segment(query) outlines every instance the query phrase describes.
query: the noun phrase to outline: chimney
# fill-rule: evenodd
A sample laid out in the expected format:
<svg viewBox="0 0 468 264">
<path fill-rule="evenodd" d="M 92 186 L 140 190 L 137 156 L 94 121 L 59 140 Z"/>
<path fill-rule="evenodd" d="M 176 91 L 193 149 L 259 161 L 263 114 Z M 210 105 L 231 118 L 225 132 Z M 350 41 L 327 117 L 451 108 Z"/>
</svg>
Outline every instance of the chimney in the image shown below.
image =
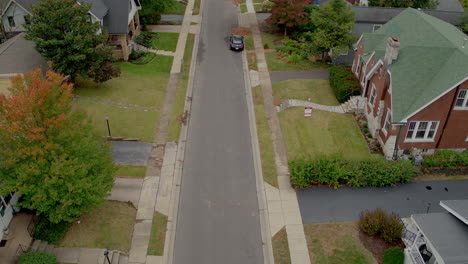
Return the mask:
<svg viewBox="0 0 468 264">
<path fill-rule="evenodd" d="M 389 38 L 388 37 L 384 60 L 385 64 L 388 65 L 392 64 L 398 57 L 398 55 L 400 44 L 398 37 L 394 36 L 393 36 Z"/>
</svg>

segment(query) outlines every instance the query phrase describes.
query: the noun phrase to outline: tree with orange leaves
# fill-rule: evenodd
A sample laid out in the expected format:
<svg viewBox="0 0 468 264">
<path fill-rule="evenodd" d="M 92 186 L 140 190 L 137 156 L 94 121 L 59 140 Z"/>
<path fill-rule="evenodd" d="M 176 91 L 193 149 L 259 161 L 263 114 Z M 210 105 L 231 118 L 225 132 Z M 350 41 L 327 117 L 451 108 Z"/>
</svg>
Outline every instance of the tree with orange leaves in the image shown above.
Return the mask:
<svg viewBox="0 0 468 264">
<path fill-rule="evenodd" d="M 39 214 L 47 217 L 51 222 L 56 223 L 63 221 L 70 222 L 103 202 L 103 198 L 107 196 L 113 185 L 113 174 L 115 170 L 110 154 L 109 146 L 102 140 L 94 134 L 91 126 L 85 119 L 85 114 L 71 111 L 73 85 L 65 82 L 63 76 L 49 69 L 45 77 L 39 69 L 21 76 L 17 76 L 11 79 L 11 85 L 8 95 L 0 95 L 0 193 L 16 192 L 23 197 L 20 206 L 34 210 Z"/>
</svg>

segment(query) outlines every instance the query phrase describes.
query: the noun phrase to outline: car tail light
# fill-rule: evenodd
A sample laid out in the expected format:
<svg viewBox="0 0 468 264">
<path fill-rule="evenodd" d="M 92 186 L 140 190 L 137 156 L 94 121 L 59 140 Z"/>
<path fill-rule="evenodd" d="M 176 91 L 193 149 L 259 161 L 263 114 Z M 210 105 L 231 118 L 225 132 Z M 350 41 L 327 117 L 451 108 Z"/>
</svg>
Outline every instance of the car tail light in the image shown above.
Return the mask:
<svg viewBox="0 0 468 264">
<path fill-rule="evenodd" d="M 244 44 L 240 44 L 241 47 L 244 47 Z"/>
<path fill-rule="evenodd" d="M 234 47 L 234 44 L 230 44 L 231 47 Z"/>
</svg>

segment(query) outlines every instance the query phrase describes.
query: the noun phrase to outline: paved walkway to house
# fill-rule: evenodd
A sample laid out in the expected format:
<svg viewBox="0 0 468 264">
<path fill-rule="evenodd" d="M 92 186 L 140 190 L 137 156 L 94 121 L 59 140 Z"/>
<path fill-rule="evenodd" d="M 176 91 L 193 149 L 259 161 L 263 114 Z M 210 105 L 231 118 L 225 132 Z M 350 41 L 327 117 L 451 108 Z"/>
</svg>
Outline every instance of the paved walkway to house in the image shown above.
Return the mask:
<svg viewBox="0 0 468 264">
<path fill-rule="evenodd" d="M 440 200 L 451 200 L 468 199 L 468 180 L 442 180 L 438 181 L 421 181 L 404 184 L 393 187 L 379 188 L 361 188 L 343 187 L 336 189 L 325 187 L 314 187 L 297 191 L 302 217 L 304 223 L 333 222 L 344 222 L 355 221 L 359 219 L 359 214 L 364 210 L 372 210 L 378 208 L 384 209 L 389 212 L 396 212 L 402 217 L 408 217 L 412 214 L 441 212 L 445 211 L 439 205 Z"/>
<path fill-rule="evenodd" d="M 286 81 L 292 79 L 313 79 L 328 80 L 329 78 L 329 71 L 327 70 L 305 70 L 303 71 L 276 71 L 270 72 L 270 76 L 271 82 L 277 82 Z"/>
<path fill-rule="evenodd" d="M 168 14 L 165 14 L 161 15 L 161 21 L 164 22 L 182 22 L 184 19 L 184 15 Z"/>
<path fill-rule="evenodd" d="M 130 177 L 128 178 L 120 177 L 116 177 L 114 181 L 114 185 L 111 191 L 111 195 L 105 198 L 108 200 L 111 200 L 123 202 L 131 202 L 134 207 L 137 209 L 140 196 L 142 184 L 143 182 L 143 178 Z"/>
<path fill-rule="evenodd" d="M 198 21 L 199 17 L 193 18 L 192 13 L 194 2 L 193 0 L 189 0 L 179 32 L 179 36 L 170 73 L 171 73 L 167 86 L 160 119 L 155 132 L 154 140 L 147 167 L 146 176 L 143 181 L 138 205 L 136 218 L 129 257 L 129 264 L 135 264 L 168 263 L 167 259 L 170 246 L 167 241 L 175 232 L 172 215 L 176 203 L 172 203 L 174 196 L 178 196 L 178 190 L 173 190 L 174 186 L 172 182 L 175 173 L 179 172 L 182 167 L 185 139 L 181 144 L 171 143 L 166 144 L 166 140 L 168 133 L 168 128 L 172 110 L 176 95 L 176 91 L 179 74 L 181 70 L 183 56 L 188 35 L 191 30 L 191 22 Z M 164 256 L 147 256 L 148 245 L 150 239 L 153 216 L 156 210 L 160 210 L 169 217 L 168 218 Z"/>
<path fill-rule="evenodd" d="M 310 263 L 309 254 L 298 203 L 295 191 L 291 186 L 289 179 L 288 166 L 285 147 L 276 109 L 273 104 L 273 94 L 270 77 L 265 57 L 265 54 L 256 16 L 251 10 L 249 13 L 240 15 L 240 25 L 251 28 L 257 60 L 259 82 L 262 88 L 263 92 L 265 110 L 268 123 L 272 138 L 279 189 L 266 184 L 265 188 L 271 236 L 272 236 L 285 225 L 287 234 L 292 264 L 306 264 Z M 247 0 L 247 5 L 249 11 L 253 8 L 251 0 Z"/>
<path fill-rule="evenodd" d="M 114 160 L 114 163 L 118 164 L 133 165 L 137 165 L 146 166 L 149 158 L 152 146 L 150 143 L 140 142 L 113 141 L 109 142 L 112 146 L 112 151 L 111 155 Z"/>
<path fill-rule="evenodd" d="M 280 112 L 292 107 L 312 107 L 313 109 L 331 112 L 340 113 L 346 113 L 341 105 L 335 106 L 324 105 L 313 103 L 313 102 L 294 99 L 287 99 L 282 102 L 281 105 L 276 107 L 277 111 Z"/>
</svg>

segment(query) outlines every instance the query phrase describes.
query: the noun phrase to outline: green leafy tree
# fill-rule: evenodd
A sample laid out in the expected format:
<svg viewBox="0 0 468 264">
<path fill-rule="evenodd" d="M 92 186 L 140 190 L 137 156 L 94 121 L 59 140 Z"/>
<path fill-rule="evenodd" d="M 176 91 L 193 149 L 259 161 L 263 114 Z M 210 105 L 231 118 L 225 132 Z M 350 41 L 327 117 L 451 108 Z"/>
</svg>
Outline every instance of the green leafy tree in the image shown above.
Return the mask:
<svg viewBox="0 0 468 264">
<path fill-rule="evenodd" d="M 35 6 L 31 6 L 33 15 L 30 19 L 31 23 L 25 26 L 27 31 L 26 38 L 35 42 L 37 50 L 48 60 L 53 62 L 52 66 L 57 72 L 69 75 L 73 78 L 80 74 L 86 74 L 92 67 L 98 68 L 112 60 L 112 48 L 105 45 L 108 39 L 108 34 L 98 34 L 102 29 L 99 23 L 90 23 L 88 12 L 92 6 L 84 3 L 77 4 L 75 0 L 45 0 L 40 2 Z"/>
<path fill-rule="evenodd" d="M 141 20 L 143 25 L 151 24 L 155 24 L 159 23 L 162 14 L 171 9 L 174 8 L 177 3 L 176 1 L 172 0 L 141 0 L 142 8 L 140 15 Z"/>
<path fill-rule="evenodd" d="M 45 216 L 53 223 L 73 221 L 83 213 L 88 212 L 103 202 L 103 198 L 107 196 L 113 185 L 113 175 L 115 168 L 112 162 L 108 145 L 93 133 L 90 124 L 84 120 L 84 115 L 76 112 L 71 112 L 72 94 L 72 85 L 64 82 L 64 76 L 49 70 L 44 78 L 40 69 L 21 76 L 13 77 L 9 96 L 0 95 L 0 158 L 0 173 L 0 193 L 16 192 L 23 197 L 20 206 L 34 210 L 39 214 Z"/>
<path fill-rule="evenodd" d="M 325 59 L 325 53 L 333 49 L 336 50 L 347 50 L 352 41 L 351 29 L 354 24 L 354 12 L 352 11 L 350 6 L 341 0 L 332 0 L 319 9 L 312 11 L 311 19 L 316 26 L 316 30 L 312 35 L 312 42 L 315 50 L 322 53 L 322 58 Z"/>
<path fill-rule="evenodd" d="M 288 29 L 296 28 L 305 24 L 308 22 L 307 17 L 307 13 L 305 10 L 306 6 L 309 4 L 309 0 L 271 0 L 274 4 L 272 8 L 272 13 L 266 22 L 284 29 L 284 34 L 287 35 Z"/>
</svg>

